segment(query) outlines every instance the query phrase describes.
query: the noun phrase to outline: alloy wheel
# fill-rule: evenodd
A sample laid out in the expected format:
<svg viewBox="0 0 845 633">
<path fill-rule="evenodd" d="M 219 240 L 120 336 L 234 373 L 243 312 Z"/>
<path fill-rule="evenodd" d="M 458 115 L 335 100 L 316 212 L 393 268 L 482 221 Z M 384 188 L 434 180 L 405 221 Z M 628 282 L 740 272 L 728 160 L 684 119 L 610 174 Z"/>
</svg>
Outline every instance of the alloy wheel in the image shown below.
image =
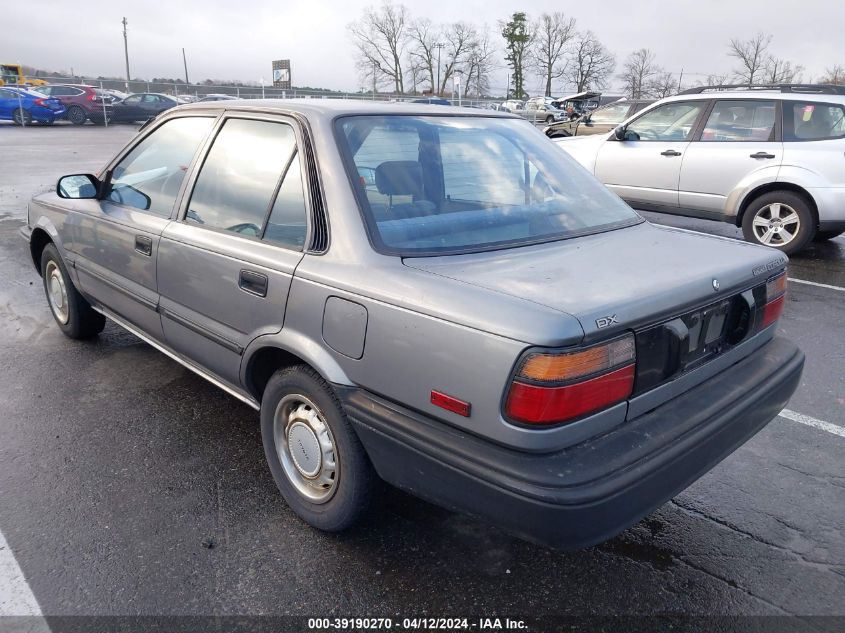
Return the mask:
<svg viewBox="0 0 845 633">
<path fill-rule="evenodd" d="M 763 207 L 756 212 L 752 225 L 755 237 L 762 244 L 779 247 L 784 246 L 792 241 L 798 233 L 801 227 L 799 214 L 790 206 L 782 203 L 772 203 Z"/>
</svg>

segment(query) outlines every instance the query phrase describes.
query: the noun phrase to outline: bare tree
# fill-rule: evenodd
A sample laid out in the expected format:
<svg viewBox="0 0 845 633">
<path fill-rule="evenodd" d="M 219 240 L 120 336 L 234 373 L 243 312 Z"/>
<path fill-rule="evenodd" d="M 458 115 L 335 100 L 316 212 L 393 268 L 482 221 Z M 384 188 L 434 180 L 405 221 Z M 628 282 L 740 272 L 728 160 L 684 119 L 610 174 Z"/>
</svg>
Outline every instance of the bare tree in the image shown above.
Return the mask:
<svg viewBox="0 0 845 633">
<path fill-rule="evenodd" d="M 532 65 L 538 75 L 544 79 L 546 96 L 552 96 L 552 82 L 565 74 L 567 66 L 566 52 L 568 44 L 576 35 L 576 21 L 573 17 L 568 18 L 561 12 L 542 14 L 533 27 L 535 35 L 532 53 Z"/>
<path fill-rule="evenodd" d="M 425 74 L 432 92 L 436 91 L 436 48 L 440 38 L 440 30 L 427 17 L 413 21 L 409 29 L 409 35 L 412 47 L 410 53 L 411 63 L 421 69 Z"/>
<path fill-rule="evenodd" d="M 495 56 L 498 52 L 491 41 L 489 27 L 485 24 L 470 48 L 465 67 L 466 82 L 465 91 L 468 95 L 473 94 L 478 97 L 489 94 L 491 73 L 496 66 Z"/>
<path fill-rule="evenodd" d="M 348 25 L 348 29 L 358 53 L 358 65 L 364 75 L 376 79 L 382 77 L 391 80 L 396 93 L 404 93 L 404 81 L 402 65 L 409 39 L 408 25 L 410 18 L 407 9 L 403 4 L 395 5 L 389 0 L 385 0 L 379 9 L 371 7 L 365 10 L 361 19 Z"/>
<path fill-rule="evenodd" d="M 464 72 L 463 67 L 467 60 L 470 51 L 478 38 L 478 33 L 474 25 L 464 22 L 457 22 L 443 28 L 443 38 L 445 46 L 446 58 L 443 68 L 441 82 L 439 87 L 438 94 L 444 94 L 449 81 L 457 71 Z"/>
<path fill-rule="evenodd" d="M 642 48 L 630 54 L 624 64 L 622 72 L 618 77 L 623 82 L 627 95 L 633 99 L 639 99 L 650 95 L 653 81 L 663 71 L 655 62 L 655 55 L 650 49 Z"/>
<path fill-rule="evenodd" d="M 578 93 L 593 88 L 600 88 L 604 87 L 615 66 L 615 57 L 602 45 L 591 31 L 586 31 L 576 36 L 565 75 L 570 84 L 574 85 Z"/>
<path fill-rule="evenodd" d="M 799 65 L 793 66 L 789 61 L 770 56 L 766 62 L 763 69 L 763 81 L 770 83 L 789 83 L 800 82 L 800 75 L 804 70 L 803 66 Z"/>
<path fill-rule="evenodd" d="M 819 81 L 823 83 L 838 85 L 845 85 L 845 67 L 836 63 L 834 66 L 825 69 L 825 73 Z"/>
<path fill-rule="evenodd" d="M 758 32 L 756 36 L 748 40 L 731 39 L 728 55 L 737 59 L 739 63 L 739 67 L 734 72 L 737 79 L 743 83 L 752 84 L 758 83 L 763 77 L 763 71 L 769 59 L 768 48 L 773 36 Z"/>
<path fill-rule="evenodd" d="M 730 78 L 726 72 L 721 74 L 713 74 L 707 75 L 703 85 L 708 86 L 713 86 L 728 85 Z"/>
<path fill-rule="evenodd" d="M 649 89 L 649 95 L 654 98 L 660 99 L 677 94 L 680 90 L 679 81 L 672 72 L 665 71 L 660 71 L 652 80 Z"/>
</svg>

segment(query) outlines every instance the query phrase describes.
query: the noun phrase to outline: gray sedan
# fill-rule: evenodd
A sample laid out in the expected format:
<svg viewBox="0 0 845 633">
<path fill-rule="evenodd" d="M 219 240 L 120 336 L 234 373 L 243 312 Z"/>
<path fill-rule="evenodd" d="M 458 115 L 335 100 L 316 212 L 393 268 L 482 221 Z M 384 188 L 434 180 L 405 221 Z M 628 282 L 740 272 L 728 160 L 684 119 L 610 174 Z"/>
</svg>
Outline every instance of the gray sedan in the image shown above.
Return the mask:
<svg viewBox="0 0 845 633">
<path fill-rule="evenodd" d="M 310 525 L 333 532 L 349 527 L 370 507 L 382 480 L 455 510 L 477 515 L 526 538 L 558 547 L 582 547 L 612 537 L 685 488 L 761 429 L 783 408 L 799 382 L 804 357 L 794 344 L 775 335 L 785 291 L 785 255 L 767 249 L 650 225 L 518 116 L 443 106 L 357 102 L 256 100 L 185 105 L 155 119 L 98 173 L 65 176 L 54 191 L 31 201 L 25 235 L 56 323 L 68 337 L 96 337 L 108 318 L 259 412 L 266 458 L 279 489 L 291 508 Z"/>
</svg>

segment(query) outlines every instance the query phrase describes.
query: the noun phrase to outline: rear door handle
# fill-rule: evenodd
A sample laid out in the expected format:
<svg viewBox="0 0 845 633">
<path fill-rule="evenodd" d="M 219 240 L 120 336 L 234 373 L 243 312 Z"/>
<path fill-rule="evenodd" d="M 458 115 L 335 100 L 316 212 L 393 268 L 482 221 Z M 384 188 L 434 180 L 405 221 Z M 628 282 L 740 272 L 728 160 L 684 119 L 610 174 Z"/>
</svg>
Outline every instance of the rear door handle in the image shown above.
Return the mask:
<svg viewBox="0 0 845 633">
<path fill-rule="evenodd" d="M 241 270 L 239 277 L 239 287 L 246 292 L 261 297 L 266 297 L 268 288 L 268 277 L 263 274 L 248 270 Z"/>
<path fill-rule="evenodd" d="M 750 155 L 751 158 L 758 159 L 774 159 L 775 155 L 765 152 L 758 152 Z"/>
<path fill-rule="evenodd" d="M 671 150 L 666 150 L 662 152 L 661 153 L 662 156 L 674 157 L 681 156 L 681 152 L 675 151 L 677 150 L 669 149 Z"/>
<path fill-rule="evenodd" d="M 152 241 L 150 237 L 139 235 L 135 235 L 135 244 L 134 248 L 136 252 L 146 256 L 151 256 L 152 252 Z"/>
</svg>

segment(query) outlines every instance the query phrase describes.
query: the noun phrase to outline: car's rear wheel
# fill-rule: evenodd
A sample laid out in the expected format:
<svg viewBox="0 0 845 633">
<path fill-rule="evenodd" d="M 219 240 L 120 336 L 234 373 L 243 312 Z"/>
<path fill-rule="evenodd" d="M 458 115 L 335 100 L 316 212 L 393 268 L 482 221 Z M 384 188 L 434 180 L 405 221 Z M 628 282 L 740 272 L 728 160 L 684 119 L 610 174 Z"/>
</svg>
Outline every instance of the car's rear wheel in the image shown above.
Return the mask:
<svg viewBox="0 0 845 633">
<path fill-rule="evenodd" d="M 68 110 L 66 115 L 68 120 L 75 125 L 81 125 L 85 123 L 88 117 L 84 110 L 78 106 L 71 106 Z"/>
<path fill-rule="evenodd" d="M 262 438 L 269 467 L 279 490 L 293 511 L 308 524 L 325 531 L 341 531 L 353 525 L 369 508 L 378 488 L 379 481 L 333 390 L 312 368 L 300 365 L 280 370 L 271 377 L 264 392 L 261 409 Z"/>
<path fill-rule="evenodd" d="M 17 125 L 30 125 L 32 121 L 31 113 L 25 110 L 18 108 L 13 113 L 13 122 Z"/>
<path fill-rule="evenodd" d="M 845 231 L 841 230 L 833 230 L 829 231 L 817 231 L 813 239 L 814 241 L 819 242 L 827 241 L 835 238 L 845 233 Z"/>
<path fill-rule="evenodd" d="M 46 296 L 56 322 L 65 335 L 74 339 L 85 339 L 98 335 L 105 327 L 105 317 L 93 309 L 76 289 L 71 281 L 66 268 L 54 244 L 48 244 L 42 252 L 41 261 L 42 278 Z"/>
<path fill-rule="evenodd" d="M 765 194 L 752 201 L 743 217 L 742 226 L 744 236 L 747 241 L 775 248 L 789 255 L 802 250 L 813 237 L 815 230 L 812 211 L 805 198 L 791 191 L 774 191 Z"/>
</svg>

